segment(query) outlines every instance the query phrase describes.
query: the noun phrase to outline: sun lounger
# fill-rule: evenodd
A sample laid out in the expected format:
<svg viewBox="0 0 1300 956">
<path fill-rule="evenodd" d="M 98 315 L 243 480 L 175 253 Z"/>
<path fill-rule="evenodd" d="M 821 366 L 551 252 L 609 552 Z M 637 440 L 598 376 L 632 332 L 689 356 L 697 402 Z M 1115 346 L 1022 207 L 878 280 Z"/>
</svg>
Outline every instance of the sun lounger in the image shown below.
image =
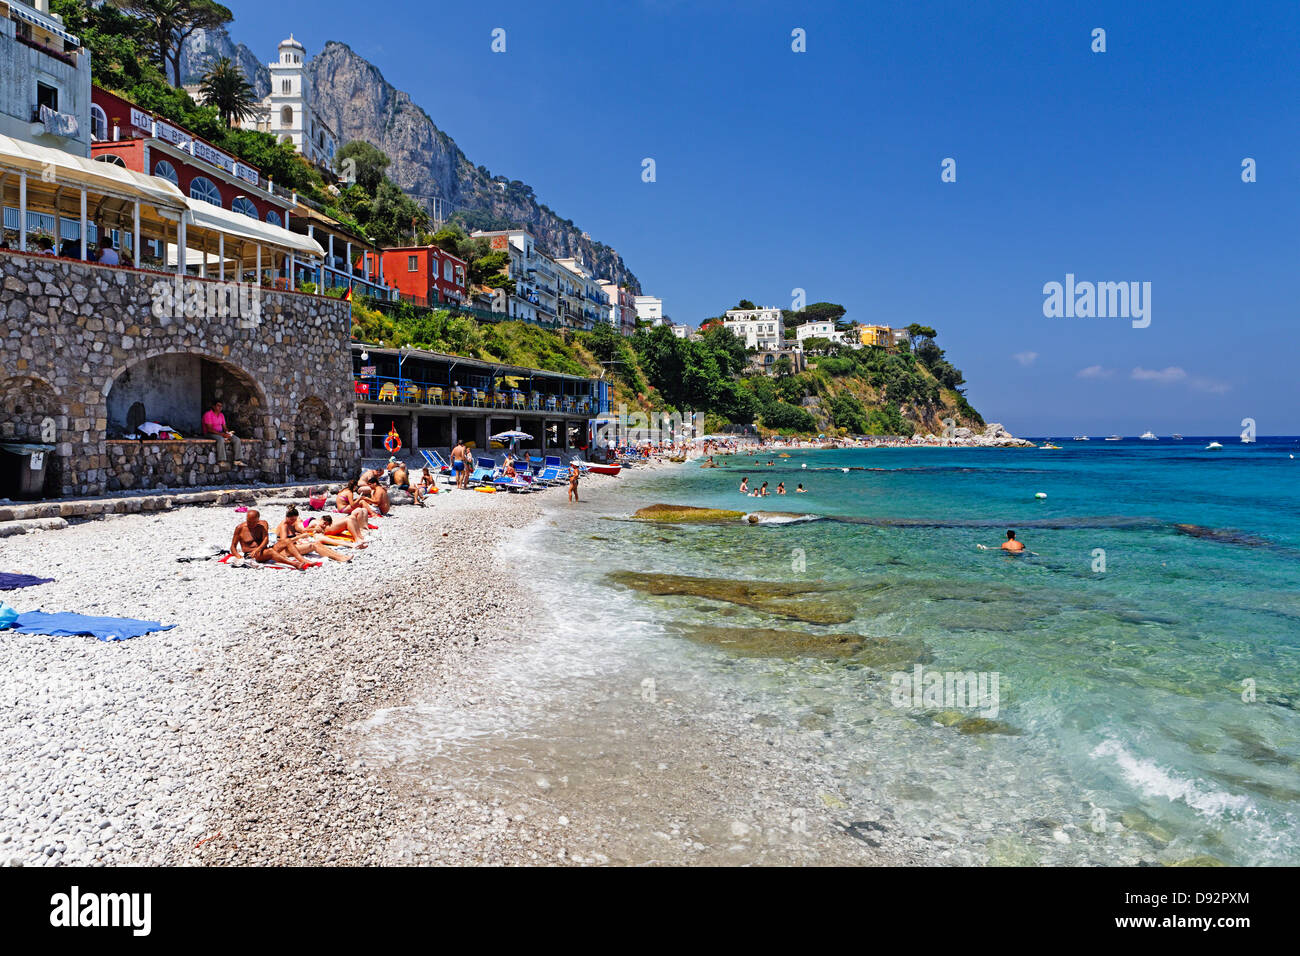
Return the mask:
<svg viewBox="0 0 1300 956">
<path fill-rule="evenodd" d="M 482 457 L 475 460 L 475 468 L 468 478 L 468 483 L 472 485 L 489 484 L 495 478 L 497 471 L 495 459 L 488 457 Z"/>
</svg>

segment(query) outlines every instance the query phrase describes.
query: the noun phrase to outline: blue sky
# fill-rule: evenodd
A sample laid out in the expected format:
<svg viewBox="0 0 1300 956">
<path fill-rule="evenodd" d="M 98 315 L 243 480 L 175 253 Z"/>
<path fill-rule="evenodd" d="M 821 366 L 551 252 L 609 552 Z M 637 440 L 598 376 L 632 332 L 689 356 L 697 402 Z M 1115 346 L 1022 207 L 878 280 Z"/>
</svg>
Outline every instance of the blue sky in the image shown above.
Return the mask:
<svg viewBox="0 0 1300 956">
<path fill-rule="evenodd" d="M 540 200 L 614 248 L 675 319 L 693 324 L 745 299 L 789 308 L 793 289 L 847 306 L 851 319 L 895 325 L 928 323 L 968 380 L 968 397 L 986 416 L 1022 434 L 1126 433 L 1236 434 L 1242 417 L 1256 418 L 1260 434 L 1300 434 L 1295 365 L 1300 321 L 1295 285 L 1300 274 L 1300 3 L 863 3 L 687 2 L 430 4 L 401 0 L 380 5 L 293 0 L 256 4 L 237 0 L 232 34 L 268 60 L 291 29 L 313 54 L 329 39 L 345 41 L 414 98 L 475 163 L 532 185 Z M 1044 318 L 1042 287 L 1069 274 L 1082 280 L 1151 282 L 1151 326 L 1135 330 L 1126 318 Z M 1242 183 L 1240 164 L 1248 156 L 1257 162 L 1257 183 Z M 506 29 L 506 53 L 490 52 L 491 30 Z M 940 182 L 941 161 L 956 159 L 957 182 Z M 1106 30 L 1106 53 L 1092 53 L 1092 30 Z M 807 53 L 791 51 L 793 29 L 805 30 Z M 657 182 L 640 179 L 645 157 L 656 160 Z"/>
</svg>

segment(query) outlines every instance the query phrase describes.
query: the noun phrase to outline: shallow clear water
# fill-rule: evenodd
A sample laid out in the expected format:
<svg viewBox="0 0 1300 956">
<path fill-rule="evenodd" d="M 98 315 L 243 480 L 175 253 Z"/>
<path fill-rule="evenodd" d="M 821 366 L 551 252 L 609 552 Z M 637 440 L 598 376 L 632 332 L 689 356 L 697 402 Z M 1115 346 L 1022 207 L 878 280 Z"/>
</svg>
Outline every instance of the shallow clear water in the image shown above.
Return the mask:
<svg viewBox="0 0 1300 956">
<path fill-rule="evenodd" d="M 562 513 L 516 543 L 539 598 L 560 622 L 544 640 L 521 647 L 498 667 L 516 689 L 470 719 L 506 738 L 529 734 L 563 710 L 565 738 L 581 741 L 584 717 L 563 705 L 565 695 L 628 700 L 618 710 L 635 727 L 638 690 L 648 677 L 736 729 L 753 734 L 789 734 L 816 748 L 850 819 L 871 819 L 887 808 L 893 828 L 944 843 L 956 862 L 1049 863 L 1179 862 L 1201 856 L 1244 865 L 1300 863 L 1300 528 L 1299 445 L 1292 438 L 1206 451 L 1207 438 L 1180 442 L 1066 443 L 1062 450 L 891 449 L 794 453 L 791 458 L 719 458 L 721 469 L 682 468 L 636 478 L 628 495 Z M 912 664 L 872 667 L 861 658 L 753 658 L 686 639 L 700 623 L 882 637 L 925 645 L 924 671 L 998 674 L 997 713 L 957 700 L 898 701 L 891 678 Z M 843 587 L 812 598 L 847 608 L 848 623 L 817 625 L 699 596 L 652 596 L 609 578 L 611 570 L 758 581 L 827 582 Z M 790 523 L 666 526 L 624 520 L 638 505 L 657 501 L 747 510 L 798 511 L 823 519 Z M 808 494 L 754 500 L 735 491 L 745 474 L 755 483 L 806 484 Z M 449 715 L 426 712 L 405 734 L 408 745 L 425 754 Z M 995 550 L 1011 526 L 1034 553 L 1013 559 Z M 1007 733 L 962 733 L 982 713 Z M 590 709 L 593 740 L 609 722 L 609 707 Z M 462 773 L 472 775 L 476 756 L 459 747 Z"/>
</svg>

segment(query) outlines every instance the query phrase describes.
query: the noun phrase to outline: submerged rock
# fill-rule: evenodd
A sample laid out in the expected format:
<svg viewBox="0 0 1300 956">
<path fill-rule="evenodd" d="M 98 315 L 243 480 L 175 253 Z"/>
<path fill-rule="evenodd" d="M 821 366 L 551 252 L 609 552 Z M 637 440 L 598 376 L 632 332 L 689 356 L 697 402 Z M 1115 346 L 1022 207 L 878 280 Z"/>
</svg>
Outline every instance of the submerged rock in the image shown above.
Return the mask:
<svg viewBox="0 0 1300 956">
<path fill-rule="evenodd" d="M 616 571 L 607 576 L 615 583 L 658 596 L 675 595 L 699 597 L 748 607 L 771 614 L 815 624 L 831 625 L 847 623 L 854 617 L 851 609 L 841 600 L 826 597 L 826 592 L 843 588 L 834 585 L 752 581 L 682 575 Z"/>
<path fill-rule="evenodd" d="M 1174 839 L 1174 834 L 1168 829 L 1141 811 L 1136 809 L 1124 812 L 1121 816 L 1121 822 L 1124 827 L 1143 834 L 1156 843 L 1162 846 L 1169 844 Z"/>
<path fill-rule="evenodd" d="M 701 643 L 713 645 L 737 654 L 754 657 L 783 657 L 806 656 L 828 658 L 851 657 L 861 649 L 862 637 L 852 634 L 816 634 L 782 629 L 699 626 L 685 631 L 688 637 Z"/>
<path fill-rule="evenodd" d="M 1215 857 L 1208 855 L 1200 855 L 1190 858 L 1167 863 L 1166 866 L 1175 867 L 1225 867 L 1229 865 Z"/>
<path fill-rule="evenodd" d="M 663 504 L 655 504 L 639 509 L 632 517 L 643 520 L 676 523 L 719 523 L 739 520 L 744 516 L 744 512 L 721 509 L 702 508 L 690 506 Z"/>
<path fill-rule="evenodd" d="M 1022 731 L 1004 722 L 982 717 L 969 717 L 955 723 L 956 730 L 964 734 L 989 734 L 1020 735 Z"/>
</svg>

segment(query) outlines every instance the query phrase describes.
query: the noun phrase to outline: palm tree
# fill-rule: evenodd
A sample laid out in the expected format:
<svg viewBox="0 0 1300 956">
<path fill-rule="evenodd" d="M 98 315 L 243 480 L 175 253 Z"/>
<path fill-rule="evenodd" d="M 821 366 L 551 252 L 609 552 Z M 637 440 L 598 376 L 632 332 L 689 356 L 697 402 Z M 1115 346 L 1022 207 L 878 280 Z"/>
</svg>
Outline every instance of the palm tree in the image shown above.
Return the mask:
<svg viewBox="0 0 1300 956">
<path fill-rule="evenodd" d="M 216 107 L 223 122 L 229 127 L 252 116 L 256 105 L 255 95 L 241 68 L 228 57 L 220 57 L 215 59 L 203 77 L 199 87 L 206 104 Z"/>
</svg>

